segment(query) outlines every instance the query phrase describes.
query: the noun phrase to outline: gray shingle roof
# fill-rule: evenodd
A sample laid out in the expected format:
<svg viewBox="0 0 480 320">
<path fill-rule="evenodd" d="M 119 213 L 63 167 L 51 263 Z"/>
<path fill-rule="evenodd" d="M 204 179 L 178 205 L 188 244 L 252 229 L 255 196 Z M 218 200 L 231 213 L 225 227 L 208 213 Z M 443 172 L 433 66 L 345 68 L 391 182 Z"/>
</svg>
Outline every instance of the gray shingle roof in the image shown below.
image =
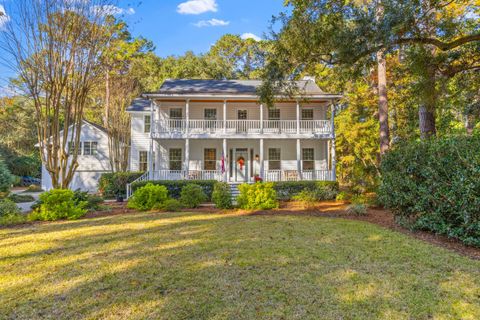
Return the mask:
<svg viewBox="0 0 480 320">
<path fill-rule="evenodd" d="M 205 80 L 183 79 L 167 79 L 162 85 L 159 90 L 153 93 L 160 94 L 203 94 L 220 95 L 224 94 L 247 95 L 257 95 L 257 89 L 263 82 L 259 80 Z M 298 88 L 302 93 L 307 95 L 324 94 L 324 92 L 316 85 L 314 81 L 308 80 L 296 81 Z"/>
<path fill-rule="evenodd" d="M 151 103 L 148 99 L 138 98 L 136 100 L 135 98 L 131 105 L 127 108 L 127 112 L 135 112 L 150 111 L 150 103 Z"/>
</svg>

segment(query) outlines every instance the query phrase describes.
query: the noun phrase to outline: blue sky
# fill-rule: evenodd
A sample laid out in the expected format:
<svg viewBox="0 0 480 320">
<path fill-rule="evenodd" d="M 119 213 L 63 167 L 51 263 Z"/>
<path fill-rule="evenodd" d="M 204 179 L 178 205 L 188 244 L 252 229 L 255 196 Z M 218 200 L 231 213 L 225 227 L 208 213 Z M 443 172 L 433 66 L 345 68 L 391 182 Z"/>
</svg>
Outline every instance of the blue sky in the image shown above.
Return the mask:
<svg viewBox="0 0 480 320">
<path fill-rule="evenodd" d="M 164 57 L 170 55 L 179 55 L 189 50 L 199 53 L 206 52 L 223 34 L 230 33 L 253 37 L 263 38 L 268 31 L 271 18 L 283 10 L 283 0 L 142 0 L 119 0 L 118 7 L 113 8 L 119 17 L 127 21 L 134 36 L 142 36 L 153 41 L 158 55 Z M 13 73 L 4 66 L 0 64 L 0 87 L 5 86 Z M 0 0 L 0 9 L 3 10 L 1 3 L 5 1 Z"/>
</svg>

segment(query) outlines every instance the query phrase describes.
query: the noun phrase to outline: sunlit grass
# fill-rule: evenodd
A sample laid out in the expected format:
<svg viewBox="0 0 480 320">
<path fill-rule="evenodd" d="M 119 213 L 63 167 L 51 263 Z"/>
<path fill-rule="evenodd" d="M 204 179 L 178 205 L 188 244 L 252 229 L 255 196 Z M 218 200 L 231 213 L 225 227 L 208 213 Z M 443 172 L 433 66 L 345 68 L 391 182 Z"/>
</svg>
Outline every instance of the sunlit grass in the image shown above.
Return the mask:
<svg viewBox="0 0 480 320">
<path fill-rule="evenodd" d="M 0 229 L 0 319 L 285 319 L 480 319 L 480 262 L 472 260 L 394 232 L 363 222 L 300 216 L 250 216 L 238 214 L 141 213 L 75 221 L 38 224 L 22 228 Z"/>
</svg>

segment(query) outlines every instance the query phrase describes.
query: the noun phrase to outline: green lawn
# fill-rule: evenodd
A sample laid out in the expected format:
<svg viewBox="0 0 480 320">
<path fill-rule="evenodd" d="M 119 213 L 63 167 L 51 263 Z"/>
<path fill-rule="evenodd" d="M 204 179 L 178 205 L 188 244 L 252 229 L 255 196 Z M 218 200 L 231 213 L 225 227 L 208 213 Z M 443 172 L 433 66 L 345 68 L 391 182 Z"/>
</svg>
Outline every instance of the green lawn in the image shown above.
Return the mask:
<svg viewBox="0 0 480 320">
<path fill-rule="evenodd" d="M 249 216 L 233 214 L 140 213 L 74 221 L 40 224 L 23 228 L 0 230 L 0 319 L 216 319 L 480 319 L 480 261 L 475 261 L 394 232 L 363 222 L 313 217 L 285 216 Z"/>
</svg>

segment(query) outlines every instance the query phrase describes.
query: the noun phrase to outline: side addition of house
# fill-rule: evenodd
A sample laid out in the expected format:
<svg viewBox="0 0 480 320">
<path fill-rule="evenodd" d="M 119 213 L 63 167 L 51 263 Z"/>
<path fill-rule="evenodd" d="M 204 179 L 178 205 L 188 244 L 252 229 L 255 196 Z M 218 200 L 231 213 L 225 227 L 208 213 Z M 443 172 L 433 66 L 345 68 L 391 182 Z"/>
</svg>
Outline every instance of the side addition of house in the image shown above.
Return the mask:
<svg viewBox="0 0 480 320">
<path fill-rule="evenodd" d="M 211 179 L 233 183 L 250 182 L 260 179 L 266 181 L 329 180 L 335 180 L 335 156 L 334 105 L 342 96 L 323 93 L 312 79 L 295 82 L 302 94 L 296 98 L 286 98 L 269 108 L 259 103 L 259 97 L 255 92 L 262 82 L 254 80 L 166 80 L 157 92 L 145 94 L 128 108 L 131 115 L 131 129 L 132 139 L 130 158 L 130 171 L 146 171 L 143 180 L 207 180 Z"/>
</svg>

